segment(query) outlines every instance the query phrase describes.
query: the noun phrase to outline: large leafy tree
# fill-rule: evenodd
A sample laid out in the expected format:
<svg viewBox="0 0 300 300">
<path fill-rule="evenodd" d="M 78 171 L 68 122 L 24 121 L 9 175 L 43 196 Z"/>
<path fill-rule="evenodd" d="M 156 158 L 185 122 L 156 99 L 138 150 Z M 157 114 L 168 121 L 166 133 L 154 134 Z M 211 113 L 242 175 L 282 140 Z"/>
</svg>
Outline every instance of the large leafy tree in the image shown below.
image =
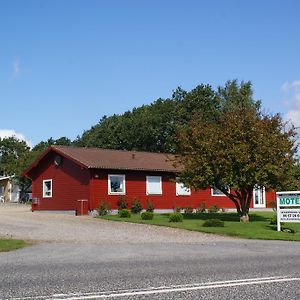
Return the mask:
<svg viewBox="0 0 300 300">
<path fill-rule="evenodd" d="M 30 150 L 30 148 L 25 141 L 20 140 L 15 137 L 9 137 L 0 139 L 0 175 L 10 175 L 8 176 L 14 175 L 19 176 L 22 170 L 27 163 Z"/>
<path fill-rule="evenodd" d="M 216 94 L 209 85 L 200 85 L 191 91 L 187 92 L 180 88 L 176 89 L 171 98 L 163 99 L 160 98 L 149 105 L 145 105 L 126 112 L 121 115 L 115 115 L 108 117 L 104 116 L 96 125 L 92 126 L 90 130 L 85 131 L 81 137 L 78 137 L 74 144 L 80 146 L 106 148 L 124 150 L 134 150 L 156 152 L 176 153 L 178 144 L 178 135 L 177 133 L 179 128 L 186 125 L 193 115 L 201 112 L 205 115 L 210 116 L 219 102 Z"/>
<path fill-rule="evenodd" d="M 295 161 L 294 157 L 296 149 L 295 144 L 295 128 L 287 128 L 279 115 L 270 116 L 263 114 L 260 110 L 260 102 L 252 100 L 252 91 L 250 82 L 238 85 L 236 81 L 226 83 L 225 88 L 220 88 L 217 94 L 220 105 L 209 119 L 201 113 L 190 122 L 188 126 L 180 132 L 180 144 L 178 162 L 184 167 L 181 175 L 183 182 L 196 189 L 200 189 L 210 186 L 215 186 L 231 199 L 235 205 L 242 221 L 249 221 L 248 213 L 254 186 L 261 186 L 271 189 L 279 188 L 292 178 L 290 170 L 294 167 Z"/>
</svg>

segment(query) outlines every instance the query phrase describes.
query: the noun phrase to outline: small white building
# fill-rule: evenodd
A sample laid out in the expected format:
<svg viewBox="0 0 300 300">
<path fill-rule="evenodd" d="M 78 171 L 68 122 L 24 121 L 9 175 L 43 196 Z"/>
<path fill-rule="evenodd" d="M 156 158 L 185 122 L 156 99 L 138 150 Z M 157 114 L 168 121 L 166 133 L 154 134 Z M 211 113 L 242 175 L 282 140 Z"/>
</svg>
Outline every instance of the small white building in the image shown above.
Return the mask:
<svg viewBox="0 0 300 300">
<path fill-rule="evenodd" d="M 1 177 L 0 175 L 0 202 L 17 202 L 19 201 L 19 197 L 20 187 L 16 182 L 16 181 L 14 178 L 14 176 L 5 176 Z"/>
</svg>

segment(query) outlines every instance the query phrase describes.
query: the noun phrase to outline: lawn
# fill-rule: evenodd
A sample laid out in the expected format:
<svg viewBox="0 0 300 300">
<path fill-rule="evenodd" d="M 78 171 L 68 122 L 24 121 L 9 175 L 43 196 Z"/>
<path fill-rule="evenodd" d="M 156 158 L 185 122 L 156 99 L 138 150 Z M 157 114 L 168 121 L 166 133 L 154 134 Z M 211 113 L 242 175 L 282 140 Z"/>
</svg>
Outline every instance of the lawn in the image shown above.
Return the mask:
<svg viewBox="0 0 300 300">
<path fill-rule="evenodd" d="M 4 238 L 0 238 L 0 252 L 5 252 L 14 250 L 25 247 L 27 244 L 26 242 L 22 240 L 8 239 Z"/>
<path fill-rule="evenodd" d="M 270 220 L 275 213 L 273 212 L 257 212 L 253 213 L 250 213 L 250 223 L 241 223 L 237 214 L 235 213 L 213 213 L 191 214 L 184 215 L 184 220 L 180 223 L 169 223 L 169 214 L 155 214 L 153 220 L 141 220 L 140 214 L 132 214 L 130 218 L 121 218 L 117 215 L 111 215 L 100 217 L 98 218 L 116 221 L 122 221 L 136 223 L 148 224 L 178 228 L 195 231 L 224 235 L 253 239 L 280 240 L 289 240 L 300 241 L 300 223 L 285 223 L 283 227 L 293 229 L 296 233 L 282 232 L 276 232 L 276 225 L 270 225 Z M 224 221 L 224 227 L 204 227 L 202 226 L 205 220 L 210 219 L 216 219 L 216 218 Z"/>
</svg>

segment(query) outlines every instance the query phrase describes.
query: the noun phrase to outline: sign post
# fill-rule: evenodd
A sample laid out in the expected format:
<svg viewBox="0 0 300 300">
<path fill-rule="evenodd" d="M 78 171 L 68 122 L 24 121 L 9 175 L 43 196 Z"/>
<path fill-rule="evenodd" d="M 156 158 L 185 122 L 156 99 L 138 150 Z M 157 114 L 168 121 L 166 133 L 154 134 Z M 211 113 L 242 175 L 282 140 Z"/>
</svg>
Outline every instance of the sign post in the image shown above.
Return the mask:
<svg viewBox="0 0 300 300">
<path fill-rule="evenodd" d="M 278 192 L 276 193 L 277 211 L 277 231 L 281 231 L 280 221 L 281 222 L 299 222 L 300 224 L 300 191 L 287 191 L 285 192 Z"/>
</svg>

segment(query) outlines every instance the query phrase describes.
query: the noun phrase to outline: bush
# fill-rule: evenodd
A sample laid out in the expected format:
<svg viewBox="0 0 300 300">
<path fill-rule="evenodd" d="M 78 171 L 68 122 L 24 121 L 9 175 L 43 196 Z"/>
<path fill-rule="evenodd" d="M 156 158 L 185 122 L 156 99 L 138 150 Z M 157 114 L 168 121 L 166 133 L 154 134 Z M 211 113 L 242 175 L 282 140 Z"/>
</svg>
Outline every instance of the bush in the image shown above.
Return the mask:
<svg viewBox="0 0 300 300">
<path fill-rule="evenodd" d="M 202 202 L 199 204 L 199 208 L 196 209 L 196 213 L 205 213 L 206 211 L 206 207 L 205 202 Z"/>
<path fill-rule="evenodd" d="M 183 222 L 183 215 L 180 213 L 176 212 L 171 214 L 170 214 L 169 218 L 169 222 Z"/>
<path fill-rule="evenodd" d="M 141 212 L 143 209 L 141 202 L 137 199 L 134 199 L 131 206 L 131 212 L 136 214 Z"/>
<path fill-rule="evenodd" d="M 152 220 L 154 216 L 153 212 L 151 212 L 145 211 L 147 212 L 143 212 L 141 215 L 141 219 L 144 220 Z"/>
<path fill-rule="evenodd" d="M 185 207 L 184 209 L 184 213 L 187 214 L 192 214 L 194 210 L 193 211 L 193 207 L 189 206 L 190 207 Z"/>
<path fill-rule="evenodd" d="M 272 211 L 277 211 L 277 205 L 276 201 L 272 200 L 270 200 L 269 202 L 268 200 L 267 206 L 268 206 L 274 210 Z"/>
<path fill-rule="evenodd" d="M 208 213 L 216 213 L 220 210 L 219 209 L 217 205 L 213 205 L 208 208 Z"/>
<path fill-rule="evenodd" d="M 275 216 L 274 214 L 270 220 L 270 225 L 277 225 L 277 214 L 275 214 Z M 282 227 L 285 223 L 284 222 L 280 222 L 280 223 Z"/>
<path fill-rule="evenodd" d="M 107 215 L 111 212 L 111 208 L 109 204 L 105 201 L 101 201 L 99 204 L 99 205 L 97 209 L 98 215 L 101 216 Z"/>
<path fill-rule="evenodd" d="M 181 213 L 182 208 L 180 207 L 174 207 L 173 210 L 175 213 Z"/>
<path fill-rule="evenodd" d="M 219 219 L 209 219 L 207 220 L 203 223 L 203 227 L 224 227 L 224 221 L 223 221 Z"/>
<path fill-rule="evenodd" d="M 131 214 L 129 210 L 127 209 L 122 209 L 120 210 L 119 210 L 118 214 L 120 218 L 130 218 L 131 216 Z"/>
<path fill-rule="evenodd" d="M 128 202 L 126 198 L 127 197 L 121 196 L 118 198 L 117 205 L 119 210 L 123 209 L 127 209 L 128 207 Z"/>
<path fill-rule="evenodd" d="M 270 225 L 277 225 L 277 215 L 273 215 L 271 219 L 270 220 Z"/>
<path fill-rule="evenodd" d="M 148 212 L 152 212 L 153 214 L 154 210 L 154 205 L 150 200 L 148 201 L 147 202 L 147 206 L 146 211 Z"/>
</svg>

